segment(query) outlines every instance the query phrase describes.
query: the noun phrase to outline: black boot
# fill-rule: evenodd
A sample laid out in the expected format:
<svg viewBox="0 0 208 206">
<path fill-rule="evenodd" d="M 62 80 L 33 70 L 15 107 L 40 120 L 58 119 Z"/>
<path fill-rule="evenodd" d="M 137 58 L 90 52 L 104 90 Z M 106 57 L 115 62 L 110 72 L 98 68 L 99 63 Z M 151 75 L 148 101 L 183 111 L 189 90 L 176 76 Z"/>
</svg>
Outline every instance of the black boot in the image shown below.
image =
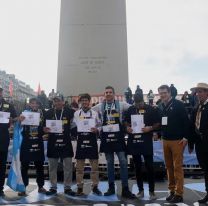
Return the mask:
<svg viewBox="0 0 208 206">
<path fill-rule="evenodd" d="M 130 192 L 128 187 L 123 187 L 122 190 L 122 197 L 130 199 L 134 199 L 136 196 Z"/>
<path fill-rule="evenodd" d="M 168 196 L 166 197 L 166 201 L 168 201 L 168 202 L 174 197 L 175 193 L 174 192 L 170 192 Z"/>
<path fill-rule="evenodd" d="M 116 194 L 115 193 L 115 184 L 114 183 L 110 183 L 109 186 L 108 191 L 104 193 L 104 196 L 108 196 Z"/>
<path fill-rule="evenodd" d="M 99 196 L 102 196 L 102 192 L 99 190 L 97 186 L 94 186 L 92 190 L 93 193 Z"/>
<path fill-rule="evenodd" d="M 200 203 L 204 203 L 208 202 L 208 192 L 205 197 L 197 201 Z"/>
</svg>

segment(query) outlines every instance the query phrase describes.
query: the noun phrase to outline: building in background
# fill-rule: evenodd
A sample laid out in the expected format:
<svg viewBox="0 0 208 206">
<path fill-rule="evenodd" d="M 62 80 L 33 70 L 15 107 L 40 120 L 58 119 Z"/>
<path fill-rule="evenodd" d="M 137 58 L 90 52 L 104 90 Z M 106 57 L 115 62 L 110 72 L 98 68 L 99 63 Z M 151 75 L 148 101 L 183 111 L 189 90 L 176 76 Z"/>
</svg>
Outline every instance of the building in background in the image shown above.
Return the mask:
<svg viewBox="0 0 208 206">
<path fill-rule="evenodd" d="M 59 55 L 58 62 L 57 85 L 57 91 L 62 93 L 66 96 L 76 96 L 82 93 L 88 92 L 92 95 L 96 95 L 102 93 L 107 85 L 112 85 L 115 89 L 117 94 L 122 95 L 129 84 L 128 71 L 127 48 L 126 8 L 125 1 L 126 0 L 61 0 L 61 7 L 60 29 L 59 42 Z"/>
<path fill-rule="evenodd" d="M 5 71 L 1 70 L 0 71 L 0 86 L 3 88 L 4 96 L 6 99 L 10 99 L 15 100 L 20 102 L 24 102 L 29 98 L 36 96 L 36 94 L 34 90 L 28 85 L 22 81 L 16 79 L 14 74 L 7 74 Z"/>
</svg>

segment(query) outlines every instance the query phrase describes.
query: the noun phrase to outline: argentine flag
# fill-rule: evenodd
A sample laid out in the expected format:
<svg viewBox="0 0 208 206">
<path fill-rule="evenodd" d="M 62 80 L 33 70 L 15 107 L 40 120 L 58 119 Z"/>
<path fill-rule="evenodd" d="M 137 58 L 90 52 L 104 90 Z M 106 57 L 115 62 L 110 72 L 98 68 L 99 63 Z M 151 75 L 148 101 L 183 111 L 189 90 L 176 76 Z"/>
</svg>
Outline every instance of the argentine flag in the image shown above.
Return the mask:
<svg viewBox="0 0 208 206">
<path fill-rule="evenodd" d="M 13 190 L 19 192 L 25 192 L 26 189 L 25 188 L 22 178 L 21 171 L 20 152 L 21 145 L 22 141 L 22 137 L 23 138 L 21 133 L 23 128 L 21 127 L 20 123 L 16 122 L 14 126 L 13 141 L 13 148 L 12 163 L 10 167 L 10 168 L 7 181 L 7 185 Z"/>
</svg>

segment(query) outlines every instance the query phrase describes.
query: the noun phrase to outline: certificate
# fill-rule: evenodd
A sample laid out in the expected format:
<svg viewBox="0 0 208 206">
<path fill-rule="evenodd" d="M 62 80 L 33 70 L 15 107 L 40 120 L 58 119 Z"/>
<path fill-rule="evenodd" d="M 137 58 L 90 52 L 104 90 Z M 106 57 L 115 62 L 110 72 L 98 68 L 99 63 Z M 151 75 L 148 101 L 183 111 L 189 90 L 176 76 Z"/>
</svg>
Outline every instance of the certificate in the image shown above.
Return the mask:
<svg viewBox="0 0 208 206">
<path fill-rule="evenodd" d="M 4 112 L 0 111 L 0 123 L 9 123 L 10 113 L 8 112 Z"/>
<path fill-rule="evenodd" d="M 91 132 L 91 128 L 95 128 L 96 125 L 95 120 L 96 119 L 80 119 L 77 124 L 77 131 L 80 132 Z"/>
<path fill-rule="evenodd" d="M 131 127 L 133 131 L 132 132 L 133 134 L 138 133 L 142 133 L 142 127 L 143 129 L 145 125 L 144 124 L 144 115 L 131 115 Z"/>
<path fill-rule="evenodd" d="M 46 120 L 46 127 L 49 128 L 50 128 L 50 133 L 62 133 L 63 131 L 62 124 L 62 120 Z"/>
<path fill-rule="evenodd" d="M 23 125 L 39 126 L 40 120 L 40 113 L 36 112 L 22 112 L 22 115 L 26 118 L 20 123 Z"/>
<path fill-rule="evenodd" d="M 110 132 L 108 133 L 113 132 L 119 132 L 120 131 L 119 124 L 111 124 L 103 126 L 103 132 Z"/>
</svg>

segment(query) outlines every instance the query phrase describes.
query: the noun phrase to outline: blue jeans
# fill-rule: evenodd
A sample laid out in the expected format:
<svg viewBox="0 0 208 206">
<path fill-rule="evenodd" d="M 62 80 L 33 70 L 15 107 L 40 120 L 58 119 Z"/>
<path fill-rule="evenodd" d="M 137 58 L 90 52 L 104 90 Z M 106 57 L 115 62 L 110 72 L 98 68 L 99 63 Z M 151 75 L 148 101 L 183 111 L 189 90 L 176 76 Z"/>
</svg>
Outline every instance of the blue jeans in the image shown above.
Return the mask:
<svg viewBox="0 0 208 206">
<path fill-rule="evenodd" d="M 120 174 L 122 183 L 122 187 L 128 187 L 128 165 L 126 156 L 125 152 L 115 152 L 119 160 L 120 168 Z M 105 153 L 105 155 L 107 162 L 108 181 L 109 183 L 110 184 L 114 183 L 115 179 L 114 162 L 114 152 L 111 153 Z"/>
</svg>

